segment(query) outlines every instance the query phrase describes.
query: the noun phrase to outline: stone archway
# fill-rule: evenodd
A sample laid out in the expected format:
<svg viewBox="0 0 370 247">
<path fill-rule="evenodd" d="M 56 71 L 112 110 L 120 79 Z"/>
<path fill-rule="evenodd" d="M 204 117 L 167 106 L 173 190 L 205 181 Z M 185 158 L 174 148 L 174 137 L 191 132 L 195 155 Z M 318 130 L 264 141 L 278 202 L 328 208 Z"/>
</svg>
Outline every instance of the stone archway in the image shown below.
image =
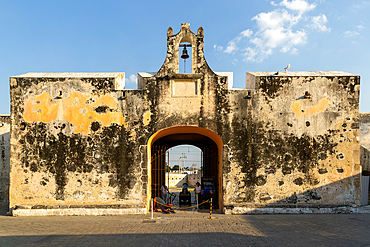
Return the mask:
<svg viewBox="0 0 370 247">
<path fill-rule="evenodd" d="M 148 204 L 151 197 L 159 196 L 160 192 L 159 191 L 164 178 L 165 170 L 165 154 L 168 149 L 175 146 L 185 144 L 193 145 L 199 147 L 203 152 L 204 177 L 205 176 L 215 177 L 216 192 L 215 201 L 215 207 L 222 209 L 223 207 L 222 180 L 222 151 L 223 143 L 220 137 L 214 132 L 204 128 L 192 126 L 177 126 L 161 130 L 152 135 L 148 142 L 148 159 L 149 163 L 148 180 Z"/>
</svg>

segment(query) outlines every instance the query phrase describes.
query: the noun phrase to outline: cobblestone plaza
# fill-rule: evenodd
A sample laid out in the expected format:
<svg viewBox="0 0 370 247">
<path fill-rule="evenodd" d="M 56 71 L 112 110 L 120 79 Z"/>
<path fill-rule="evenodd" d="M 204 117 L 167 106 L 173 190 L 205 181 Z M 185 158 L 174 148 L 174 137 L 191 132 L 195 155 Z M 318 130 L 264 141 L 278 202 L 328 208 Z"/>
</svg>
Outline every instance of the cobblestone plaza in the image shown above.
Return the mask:
<svg viewBox="0 0 370 247">
<path fill-rule="evenodd" d="M 208 219 L 210 213 L 188 212 L 179 212 L 172 214 L 155 213 L 152 221 L 150 215 L 98 216 L 9 217 L 5 216 L 6 207 L 1 207 L 0 226 L 0 246 L 337 246 L 370 246 L 370 239 L 368 232 L 370 225 L 370 214 L 294 214 L 286 215 L 282 214 L 274 215 L 235 215 L 213 214 L 213 219 Z"/>
</svg>

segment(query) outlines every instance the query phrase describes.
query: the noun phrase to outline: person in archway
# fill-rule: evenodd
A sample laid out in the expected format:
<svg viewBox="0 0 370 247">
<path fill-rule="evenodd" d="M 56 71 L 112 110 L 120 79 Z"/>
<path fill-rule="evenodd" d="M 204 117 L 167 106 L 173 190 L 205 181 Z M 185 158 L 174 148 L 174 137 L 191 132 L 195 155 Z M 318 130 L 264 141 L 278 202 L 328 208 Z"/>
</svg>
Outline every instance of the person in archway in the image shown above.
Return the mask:
<svg viewBox="0 0 370 247">
<path fill-rule="evenodd" d="M 168 197 L 169 191 L 166 185 L 162 185 L 161 189 L 162 191 L 162 198 L 164 202 L 168 203 Z"/>
<path fill-rule="evenodd" d="M 202 191 L 202 195 L 203 201 L 210 200 L 212 199 L 210 198 L 214 198 L 214 196 L 215 190 L 213 186 L 206 186 L 204 190 Z M 209 203 L 206 204 L 208 205 L 203 205 L 202 209 L 203 208 L 209 208 Z"/>
<path fill-rule="evenodd" d="M 199 182 L 197 182 L 195 188 L 194 187 L 195 195 L 195 203 L 199 203 L 201 199 L 202 191 L 202 190 L 201 186 Z M 198 201 L 197 199 L 198 197 Z"/>
<path fill-rule="evenodd" d="M 171 213 L 175 213 L 177 211 L 175 211 L 171 208 L 172 206 L 172 204 L 167 204 L 159 197 L 155 197 L 154 200 L 154 211 L 157 212 L 158 212 L 158 208 L 159 209 L 164 213 L 168 213 L 167 214 Z"/>
</svg>

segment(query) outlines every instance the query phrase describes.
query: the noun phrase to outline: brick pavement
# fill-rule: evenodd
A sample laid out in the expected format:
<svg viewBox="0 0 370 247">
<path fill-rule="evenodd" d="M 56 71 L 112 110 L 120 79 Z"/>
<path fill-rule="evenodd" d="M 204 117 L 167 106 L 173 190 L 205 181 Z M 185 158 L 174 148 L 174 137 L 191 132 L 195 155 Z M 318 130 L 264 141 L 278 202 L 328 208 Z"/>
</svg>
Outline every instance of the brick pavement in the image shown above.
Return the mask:
<svg viewBox="0 0 370 247">
<path fill-rule="evenodd" d="M 175 214 L 166 215 L 161 213 L 154 213 L 154 224 L 150 219 L 150 215 L 105 216 L 23 217 L 12 217 L 0 216 L 0 246 L 297 246 L 370 246 L 370 238 L 368 232 L 370 228 L 370 214 L 342 214 L 268 215 L 232 215 L 214 214 L 212 220 L 208 219 L 209 213 L 185 212 L 179 212 Z M 4 215 L 4 208 L 2 206 L 0 215 Z"/>
</svg>

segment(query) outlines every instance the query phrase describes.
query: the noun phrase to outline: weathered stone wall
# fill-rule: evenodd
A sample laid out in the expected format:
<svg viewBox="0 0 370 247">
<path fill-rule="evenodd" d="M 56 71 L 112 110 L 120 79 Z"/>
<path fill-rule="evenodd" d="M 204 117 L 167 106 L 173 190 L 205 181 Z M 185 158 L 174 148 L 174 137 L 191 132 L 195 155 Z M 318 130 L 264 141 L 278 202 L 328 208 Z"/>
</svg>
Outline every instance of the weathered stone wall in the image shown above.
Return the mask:
<svg viewBox="0 0 370 247">
<path fill-rule="evenodd" d="M 9 201 L 9 185 L 10 163 L 10 116 L 8 115 L 2 115 L 0 118 L 0 174 L 0 204 L 8 205 Z"/>
<path fill-rule="evenodd" d="M 169 188 L 176 187 L 182 187 L 183 183 L 187 183 L 187 174 L 179 173 L 170 173 L 169 176 Z M 168 176 L 168 173 L 165 175 Z"/>
<path fill-rule="evenodd" d="M 249 97 L 247 105 L 235 111 L 232 118 L 232 137 L 228 146 L 229 150 L 230 164 L 224 164 L 226 172 L 224 184 L 225 190 L 225 205 L 229 208 L 240 207 L 244 204 L 248 207 L 252 204 L 342 204 L 349 205 L 359 203 L 360 191 L 359 129 L 359 93 L 360 77 L 340 72 L 281 72 L 277 75 L 272 72 L 256 72 L 251 74 L 254 81 L 246 84 L 255 84 L 256 91 Z M 237 114 L 243 117 L 236 118 Z M 244 114 L 238 113 L 244 110 Z"/>
<path fill-rule="evenodd" d="M 214 73 L 206 63 L 203 52 L 203 28 L 199 28 L 197 34 L 192 33 L 188 24 L 182 24 L 181 31 L 175 36 L 171 27 L 167 32 L 167 58 L 158 73 L 139 73 L 139 90 L 122 90 L 122 75 L 118 73 L 96 74 L 28 74 L 10 78 L 11 90 L 11 151 L 10 206 L 27 215 L 32 214 L 32 209 L 40 209 L 37 214 L 86 214 L 86 208 L 95 208 L 91 214 L 108 213 L 139 213 L 145 211 L 151 190 L 151 171 L 149 138 L 163 129 L 178 126 L 192 126 L 210 130 L 222 140 L 222 168 L 218 173 L 220 206 L 224 205 L 227 213 L 242 213 L 254 208 L 288 205 L 287 207 L 318 205 L 334 206 L 358 204 L 360 199 L 359 100 L 359 76 L 341 72 L 281 72 L 277 75 L 272 72 L 257 72 L 247 74 L 247 89 L 229 89 L 229 77 Z M 189 42 L 192 46 L 192 74 L 178 74 L 179 42 Z"/>
<path fill-rule="evenodd" d="M 174 173 L 170 173 L 169 176 L 169 187 L 182 187 L 184 183 L 187 183 L 189 187 L 195 187 L 197 182 L 201 183 L 201 174 L 192 174 Z M 165 175 L 168 176 L 168 173 Z"/>
<path fill-rule="evenodd" d="M 35 208 L 45 209 L 43 205 L 76 205 L 127 204 L 145 207 L 149 190 L 148 150 L 147 143 L 150 136 L 165 128 L 176 126 L 200 126 L 222 134 L 222 115 L 226 114 L 218 105 L 227 93 L 228 83 L 227 76 L 218 76 L 208 67 L 203 56 L 202 36 L 197 36 L 190 31 L 180 39 L 192 42 L 194 51 L 193 74 L 177 74 L 172 63 L 178 60 L 178 54 L 168 52 L 166 56 L 171 58 L 155 76 L 149 74 L 142 79 L 142 90 L 115 90 L 119 74 L 27 74 L 10 78 L 12 103 L 11 107 L 13 128 L 11 136 L 12 164 L 10 206 L 16 209 L 29 209 L 25 205 Z M 169 50 L 178 52 L 179 35 L 172 35 L 167 38 L 172 41 Z M 188 30 L 186 24 L 181 30 Z M 197 33 L 203 33 L 201 27 Z"/>
<path fill-rule="evenodd" d="M 10 78 L 11 92 L 11 120 L 12 124 L 11 141 L 11 169 L 10 182 L 11 186 L 10 199 L 10 207 L 29 205 L 43 208 L 39 205 L 72 205 L 127 204 L 145 208 L 146 199 L 147 173 L 146 150 L 140 147 L 147 141 L 142 129 L 146 122 L 145 113 L 148 109 L 143 96 L 141 92 L 136 90 L 116 91 L 115 86 L 122 75 L 118 73 L 100 74 L 27 74 Z"/>
<path fill-rule="evenodd" d="M 364 205 L 368 205 L 369 203 L 369 198 L 370 192 L 369 188 L 370 186 L 369 182 L 370 178 L 370 113 L 360 113 L 360 145 L 361 143 L 360 152 L 360 161 L 362 169 L 361 184 L 361 204 Z"/>
<path fill-rule="evenodd" d="M 360 158 L 361 160 L 362 170 L 362 174 L 365 176 L 370 176 L 370 113 L 360 113 L 360 134 L 361 154 Z"/>
<path fill-rule="evenodd" d="M 188 174 L 187 179 L 188 186 L 193 187 L 195 187 L 197 182 L 201 183 L 201 174 Z"/>
</svg>

